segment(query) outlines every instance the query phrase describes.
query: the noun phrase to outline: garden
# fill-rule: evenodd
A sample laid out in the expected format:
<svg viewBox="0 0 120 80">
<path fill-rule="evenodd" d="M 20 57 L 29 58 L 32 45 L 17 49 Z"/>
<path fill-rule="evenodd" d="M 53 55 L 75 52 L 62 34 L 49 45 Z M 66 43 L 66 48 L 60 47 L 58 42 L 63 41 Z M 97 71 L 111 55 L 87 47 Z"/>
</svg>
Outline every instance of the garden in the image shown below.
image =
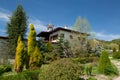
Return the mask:
<svg viewBox="0 0 120 80">
<path fill-rule="evenodd" d="M 8 26 L 7 31 L 9 39 L 8 41 L 9 43 L 8 47 L 9 47 L 8 51 L 9 55 L 5 55 L 5 56 L 1 62 L 0 60 L 0 80 L 116 80 L 118 77 L 119 79 L 120 67 L 120 51 L 119 40 L 116 44 L 116 42 L 108 42 L 102 41 L 95 39 L 88 39 L 86 43 L 83 43 L 81 40 L 81 45 L 79 46 L 71 46 L 69 41 L 65 40 L 61 38 L 55 43 L 57 44 L 53 44 L 50 42 L 45 43 L 44 39 L 40 39 L 36 40 L 36 31 L 34 27 L 34 24 L 30 24 L 29 27 L 30 32 L 29 30 L 28 38 L 24 40 L 23 34 L 24 36 L 26 32 L 27 20 L 25 13 L 21 5 L 19 5 L 16 10 L 13 14 L 7 26 Z M 114 44 L 118 46 L 117 47 L 112 46 L 111 48 L 110 44 Z M 10 60 L 13 59 L 12 63 L 11 64 Z M 16 28 L 15 29 L 16 24 L 18 27 Z M 112 50 L 111 52 L 109 51 Z"/>
</svg>

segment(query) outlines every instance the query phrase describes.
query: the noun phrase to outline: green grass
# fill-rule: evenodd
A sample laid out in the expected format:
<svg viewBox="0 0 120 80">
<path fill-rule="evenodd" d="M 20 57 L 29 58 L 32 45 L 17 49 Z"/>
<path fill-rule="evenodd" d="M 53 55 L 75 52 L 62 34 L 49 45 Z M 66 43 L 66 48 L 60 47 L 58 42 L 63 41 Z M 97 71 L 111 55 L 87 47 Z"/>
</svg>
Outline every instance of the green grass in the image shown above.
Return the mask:
<svg viewBox="0 0 120 80">
<path fill-rule="evenodd" d="M 93 66 L 92 71 L 93 76 L 95 74 L 99 74 L 98 69 L 97 71 L 97 66 Z"/>
</svg>

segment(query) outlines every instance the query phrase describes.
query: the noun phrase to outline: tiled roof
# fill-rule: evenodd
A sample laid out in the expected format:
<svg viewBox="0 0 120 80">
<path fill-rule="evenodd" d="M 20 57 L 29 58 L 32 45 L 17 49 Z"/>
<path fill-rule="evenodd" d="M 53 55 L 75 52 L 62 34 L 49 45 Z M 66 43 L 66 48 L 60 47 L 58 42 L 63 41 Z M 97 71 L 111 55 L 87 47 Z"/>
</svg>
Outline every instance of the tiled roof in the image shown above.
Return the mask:
<svg viewBox="0 0 120 80">
<path fill-rule="evenodd" d="M 89 34 L 84 33 L 76 31 L 73 30 L 60 27 L 54 29 L 53 30 L 48 32 L 46 31 L 42 31 L 38 34 L 37 35 L 38 37 L 44 34 L 48 35 L 57 31 L 62 30 L 69 32 L 72 32 L 85 35 L 89 36 Z"/>
</svg>

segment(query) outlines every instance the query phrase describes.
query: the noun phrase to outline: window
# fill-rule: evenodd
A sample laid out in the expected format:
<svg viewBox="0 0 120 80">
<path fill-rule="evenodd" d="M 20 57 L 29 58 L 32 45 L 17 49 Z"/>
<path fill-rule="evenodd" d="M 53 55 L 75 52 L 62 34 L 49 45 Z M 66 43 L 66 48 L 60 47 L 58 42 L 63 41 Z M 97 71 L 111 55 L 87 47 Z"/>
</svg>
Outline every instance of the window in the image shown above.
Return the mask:
<svg viewBox="0 0 120 80">
<path fill-rule="evenodd" d="M 64 38 L 64 34 L 62 34 L 64 33 L 60 34 L 60 38 Z"/>
<path fill-rule="evenodd" d="M 57 35 L 51 36 L 50 40 L 54 40 L 58 39 L 58 33 Z"/>
<path fill-rule="evenodd" d="M 73 39 L 73 37 L 74 36 L 70 35 L 70 39 Z"/>
</svg>

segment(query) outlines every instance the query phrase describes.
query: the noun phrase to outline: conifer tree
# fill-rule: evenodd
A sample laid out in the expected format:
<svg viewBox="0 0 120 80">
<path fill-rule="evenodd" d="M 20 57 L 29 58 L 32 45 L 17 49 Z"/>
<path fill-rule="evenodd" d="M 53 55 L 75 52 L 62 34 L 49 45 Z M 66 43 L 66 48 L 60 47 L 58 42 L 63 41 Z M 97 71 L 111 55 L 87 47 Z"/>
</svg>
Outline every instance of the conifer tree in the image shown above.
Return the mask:
<svg viewBox="0 0 120 80">
<path fill-rule="evenodd" d="M 10 22 L 7 23 L 7 32 L 9 40 L 8 46 L 9 48 L 8 47 L 9 51 L 8 50 L 9 54 L 12 54 L 10 55 L 15 56 L 15 50 L 17 46 L 17 42 L 19 35 L 20 35 L 22 39 L 22 41 L 24 37 L 27 29 L 26 25 L 27 27 L 27 19 L 25 11 L 23 9 L 22 5 L 18 5 L 16 9 L 13 13 L 11 17 L 10 18 Z"/>
<path fill-rule="evenodd" d="M 28 38 L 28 48 L 29 62 L 29 68 L 32 69 L 36 68 L 41 66 L 42 62 L 42 56 L 40 51 L 36 43 L 36 32 L 34 28 L 34 25 L 32 24 L 30 24 L 30 32 Z"/>
<path fill-rule="evenodd" d="M 100 58 L 98 66 L 98 71 L 103 74 L 105 74 L 107 69 L 107 68 L 111 68 L 112 66 L 110 60 L 108 56 L 108 53 L 105 51 L 103 51 L 100 57 Z"/>
<path fill-rule="evenodd" d="M 16 53 L 15 57 L 14 70 L 17 72 L 22 72 L 23 66 L 24 66 L 24 62 L 26 51 L 26 49 L 23 42 L 22 41 L 21 36 L 19 36 L 17 44 Z"/>
</svg>

